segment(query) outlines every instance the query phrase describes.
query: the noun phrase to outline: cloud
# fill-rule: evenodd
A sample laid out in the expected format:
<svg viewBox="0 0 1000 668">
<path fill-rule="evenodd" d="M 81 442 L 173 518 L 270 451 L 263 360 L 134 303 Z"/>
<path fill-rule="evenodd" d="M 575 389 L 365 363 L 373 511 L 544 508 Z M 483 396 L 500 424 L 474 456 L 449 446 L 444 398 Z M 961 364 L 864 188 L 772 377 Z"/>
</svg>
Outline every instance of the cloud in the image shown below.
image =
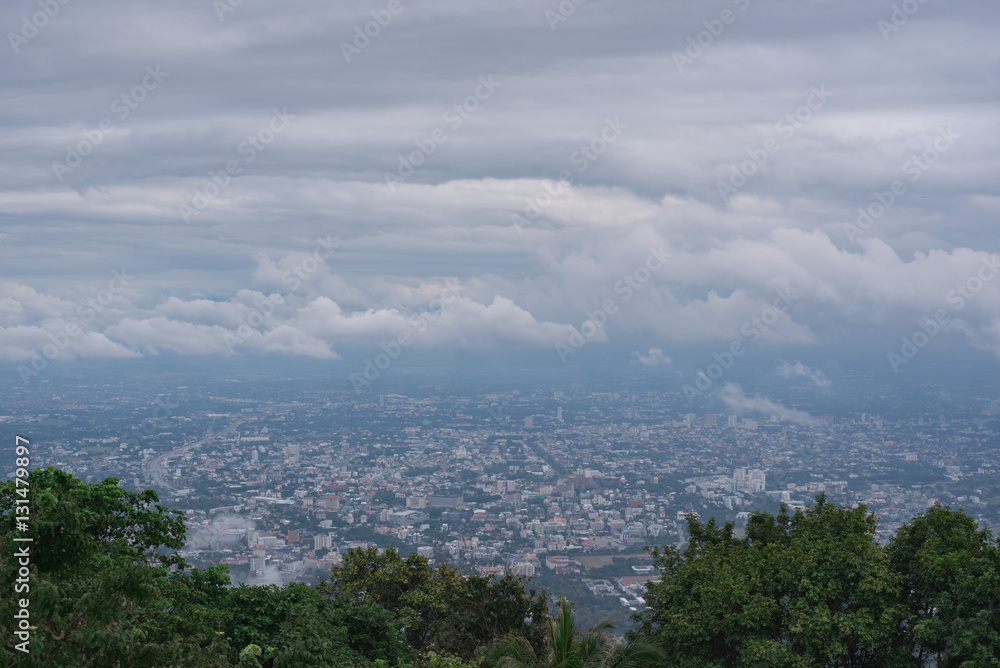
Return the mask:
<svg viewBox="0 0 1000 668">
<path fill-rule="evenodd" d="M 750 397 L 746 395 L 740 385 L 733 383 L 726 383 L 718 392 L 719 398 L 731 409 L 735 411 L 747 411 L 778 415 L 782 420 L 805 426 L 818 426 L 820 421 L 808 413 L 803 411 L 788 408 L 776 402 L 761 395 Z"/>
<path fill-rule="evenodd" d="M 249 529 L 255 529 L 254 521 L 236 515 L 226 514 L 221 514 L 213 517 L 211 521 L 193 526 L 188 532 L 184 549 L 193 551 L 198 550 L 215 550 L 220 540 L 231 544 L 239 542 L 239 532 L 244 532 Z"/>
<path fill-rule="evenodd" d="M 661 363 L 668 366 L 672 364 L 670 357 L 666 356 L 660 348 L 650 348 L 645 356 L 637 351 L 634 354 L 640 364 L 644 366 L 648 366 L 652 367 L 657 366 Z"/>
<path fill-rule="evenodd" d="M 891 12 L 862 0 L 806 3 L 796 10 L 757 2 L 680 73 L 674 58 L 728 3 L 584 4 L 553 31 L 538 3 L 521 1 L 470 8 L 452 0 L 426 0 L 408 6 L 349 64 L 339 47 L 371 18 L 369 7 L 304 0 L 290 13 L 284 5 L 240 3 L 221 20 L 204 0 L 141 5 L 120 0 L 91 0 L 86 16 L 55 15 L 0 72 L 0 83 L 17 101 L 0 126 L 0 358 L 26 360 L 85 311 L 112 267 L 126 266 L 138 277 L 90 320 L 58 358 L 94 356 L 275 354 L 334 360 L 348 344 L 376 344 L 427 324 L 414 346 L 547 347 L 612 299 L 618 309 L 592 342 L 632 351 L 683 343 L 728 345 L 773 302 L 777 288 L 794 290 L 801 298 L 755 341 L 768 346 L 837 344 L 837 349 L 891 350 L 922 315 L 949 308 L 948 295 L 979 268 L 984 255 L 999 251 L 1000 140 L 994 107 L 983 91 L 996 89 L 1000 62 L 991 28 L 1000 18 L 999 3 L 985 0 L 935 5 L 883 40 L 876 24 Z M 961 313 L 965 335 L 939 336 L 934 344 L 998 350 L 994 320 L 1000 309 L 1000 281 L 991 281 Z M 898 179 L 906 188 L 855 243 L 843 229 Z M 718 189 L 772 137 L 781 144 L 727 201 Z M 250 159 L 246 139 L 263 131 L 277 106 L 296 118 Z M 627 290 L 650 247 L 670 248 L 670 260 L 629 294 Z M 487 74 L 502 85 L 457 122 L 448 120 Z M 915 179 L 913 166 L 948 126 L 960 137 Z M 832 96 L 789 136 L 787 121 L 823 85 Z M 139 103 L 120 106 L 146 76 L 148 65 L 170 74 Z M 211 174 L 226 182 L 187 225 L 177 207 L 218 186 Z M 259 300 L 277 293 L 283 300 L 265 322 L 243 329 Z M 390 190 L 384 177 L 417 151 L 420 164 L 405 182 Z M 59 180 L 51 167 L 82 144 L 83 161 Z M 463 288 L 454 304 L 430 305 L 450 276 Z M 10 3 L 0 11 L 6 25 L 20 27 L 23 10 Z M 612 144 L 600 137 L 609 118 L 627 126 Z M 328 256 L 315 260 L 317 238 L 341 240 Z M 106 117 L 115 128 L 89 147 Z M 231 160 L 240 168 L 237 177 L 218 177 Z M 439 127 L 448 139 L 430 140 Z"/>
<path fill-rule="evenodd" d="M 818 387 L 830 387 L 832 383 L 820 370 L 811 368 L 796 360 L 794 364 L 783 361 L 778 370 L 779 375 L 785 378 L 796 377 L 805 377 L 811 381 Z"/>
</svg>

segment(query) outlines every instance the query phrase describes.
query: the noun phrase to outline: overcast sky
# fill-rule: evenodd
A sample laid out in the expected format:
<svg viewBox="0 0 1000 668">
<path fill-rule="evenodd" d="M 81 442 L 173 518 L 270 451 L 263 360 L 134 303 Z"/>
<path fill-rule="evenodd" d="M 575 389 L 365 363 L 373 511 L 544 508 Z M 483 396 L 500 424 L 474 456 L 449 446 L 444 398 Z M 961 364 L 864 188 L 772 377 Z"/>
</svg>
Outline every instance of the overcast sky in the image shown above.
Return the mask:
<svg viewBox="0 0 1000 668">
<path fill-rule="evenodd" d="M 0 9 L 3 111 L 0 124 L 0 356 L 8 372 L 41 356 L 61 359 L 146 356 L 169 352 L 195 356 L 275 354 L 334 359 L 357 344 L 481 348 L 575 350 L 584 336 L 590 346 L 631 345 L 642 364 L 669 364 L 672 348 L 688 343 L 849 347 L 900 353 L 922 318 L 939 318 L 940 331 L 925 323 L 935 346 L 1000 352 L 1000 267 L 991 264 L 1000 252 L 999 7 L 995 0 L 634 2 L 390 0 L 340 2 L 11 0 Z"/>
</svg>

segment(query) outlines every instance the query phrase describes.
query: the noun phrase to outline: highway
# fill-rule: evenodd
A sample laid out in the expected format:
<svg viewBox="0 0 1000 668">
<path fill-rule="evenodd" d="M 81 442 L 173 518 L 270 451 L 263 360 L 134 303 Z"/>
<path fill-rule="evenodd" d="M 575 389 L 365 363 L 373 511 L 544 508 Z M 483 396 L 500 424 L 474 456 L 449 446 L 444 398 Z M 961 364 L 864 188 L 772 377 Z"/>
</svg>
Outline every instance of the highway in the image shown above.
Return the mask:
<svg viewBox="0 0 1000 668">
<path fill-rule="evenodd" d="M 173 491 L 173 487 L 162 478 L 162 469 L 165 462 L 170 459 L 184 453 L 190 449 L 197 448 L 212 440 L 225 437 L 247 421 L 247 419 L 243 419 L 236 422 L 215 434 L 211 434 L 199 440 L 154 457 L 144 464 L 144 473 L 147 479 L 151 478 L 154 487 Z"/>
</svg>

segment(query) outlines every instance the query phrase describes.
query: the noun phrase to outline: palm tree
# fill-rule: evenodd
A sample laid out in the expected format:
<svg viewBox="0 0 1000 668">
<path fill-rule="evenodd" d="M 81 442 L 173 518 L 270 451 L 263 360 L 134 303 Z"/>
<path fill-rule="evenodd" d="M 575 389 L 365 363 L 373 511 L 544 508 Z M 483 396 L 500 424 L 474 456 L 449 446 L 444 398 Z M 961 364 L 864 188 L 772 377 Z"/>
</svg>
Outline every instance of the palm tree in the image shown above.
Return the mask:
<svg viewBox="0 0 1000 668">
<path fill-rule="evenodd" d="M 484 657 L 490 665 L 500 668 L 641 668 L 659 665 L 665 658 L 661 648 L 648 641 L 639 638 L 622 642 L 609 633 L 616 627 L 608 620 L 600 622 L 584 634 L 577 629 L 573 618 L 571 604 L 564 598 L 560 598 L 558 616 L 548 619 L 548 632 L 543 651 L 540 656 L 523 636 L 507 636 L 487 648 Z"/>
</svg>

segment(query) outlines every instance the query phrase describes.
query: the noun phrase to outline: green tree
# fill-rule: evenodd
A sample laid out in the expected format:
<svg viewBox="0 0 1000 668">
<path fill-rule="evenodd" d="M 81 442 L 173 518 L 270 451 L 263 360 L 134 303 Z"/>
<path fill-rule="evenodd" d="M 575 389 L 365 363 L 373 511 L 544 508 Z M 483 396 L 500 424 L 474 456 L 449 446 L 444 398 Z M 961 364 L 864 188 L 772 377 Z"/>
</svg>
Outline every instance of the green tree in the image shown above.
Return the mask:
<svg viewBox="0 0 1000 668">
<path fill-rule="evenodd" d="M 508 633 L 516 633 L 525 637 L 537 647 L 541 646 L 547 612 L 544 594 L 526 588 L 524 579 L 509 574 L 499 578 L 465 575 L 450 565 L 431 566 L 426 558 L 415 554 L 405 558 L 392 548 L 379 552 L 373 549 L 352 550 L 345 555 L 342 565 L 333 568 L 331 575 L 332 594 L 346 605 L 373 605 L 389 612 L 397 624 L 404 629 L 407 645 L 414 653 L 435 652 L 455 655 L 467 661 L 473 658 L 477 649 Z"/>
<path fill-rule="evenodd" d="M 1000 551 L 989 530 L 978 530 L 974 520 L 966 514 L 941 506 L 934 506 L 899 529 L 888 546 L 890 562 L 903 579 L 903 597 L 907 618 L 902 630 L 911 649 L 922 660 L 932 657 L 939 668 L 1000 666 Z"/>
<path fill-rule="evenodd" d="M 897 634 L 904 615 L 900 604 L 901 578 L 891 569 L 887 555 L 875 539 L 876 518 L 863 506 L 850 509 L 831 504 L 821 494 L 813 507 L 790 515 L 785 507 L 777 516 L 756 512 L 748 523 L 744 540 L 735 538 L 732 523 L 720 528 L 712 521 L 703 525 L 693 516 L 688 519 L 691 540 L 683 554 L 671 547 L 652 552 L 663 579 L 648 589 L 647 610 L 637 616 L 636 632 L 654 637 L 683 666 L 900 666 L 912 664 Z"/>
<path fill-rule="evenodd" d="M 497 668 L 637 668 L 659 665 L 665 655 L 654 644 L 636 636 L 623 643 L 609 633 L 615 628 L 609 621 L 600 622 L 585 633 L 579 632 L 574 621 L 571 604 L 562 597 L 556 617 L 547 619 L 547 632 L 542 650 L 538 651 L 531 643 L 521 636 L 507 635 L 484 650 L 484 657 L 488 664 Z"/>
<path fill-rule="evenodd" d="M 4 596 L 0 605 L 0 629 L 6 642 L 0 649 L 0 664 L 11 666 L 106 666 L 217 665 L 222 656 L 219 640 L 204 634 L 198 637 L 171 638 L 165 643 L 151 636 L 145 621 L 157 614 L 164 603 L 162 594 L 169 568 L 185 566 L 175 551 L 184 544 L 184 526 L 181 513 L 161 507 L 152 489 L 136 494 L 120 488 L 113 477 L 91 486 L 55 468 L 31 470 L 26 494 L 13 480 L 0 486 L 0 585 L 6 593 L 13 590 L 18 565 L 12 554 L 27 545 L 30 552 L 30 589 L 23 594 L 29 599 L 32 628 L 30 655 L 14 650 L 11 640 L 15 598 Z M 27 530 L 19 530 L 15 508 L 19 499 L 26 498 L 30 509 Z M 14 537 L 30 538 L 32 542 L 14 542 Z"/>
</svg>

